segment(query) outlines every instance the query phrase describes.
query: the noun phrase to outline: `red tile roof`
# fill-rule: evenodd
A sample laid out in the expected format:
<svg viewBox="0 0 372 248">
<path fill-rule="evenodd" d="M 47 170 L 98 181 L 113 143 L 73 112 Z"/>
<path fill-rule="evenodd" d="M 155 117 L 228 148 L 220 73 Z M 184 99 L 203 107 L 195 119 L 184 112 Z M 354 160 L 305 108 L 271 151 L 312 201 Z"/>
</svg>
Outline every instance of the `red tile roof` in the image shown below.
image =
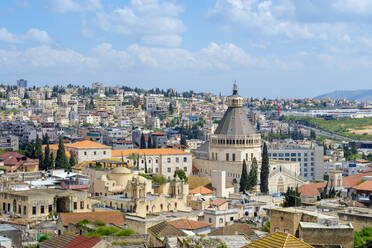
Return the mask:
<svg viewBox="0 0 372 248">
<path fill-rule="evenodd" d="M 327 183 L 328 182 L 320 182 L 322 183 L 318 183 L 304 184 L 299 187 L 299 192 L 301 195 L 302 196 L 320 196 L 320 194 L 324 187 L 326 187 Z"/>
<path fill-rule="evenodd" d="M 214 193 L 212 191 L 212 190 L 209 189 L 205 187 L 201 186 L 198 187 L 194 189 L 190 190 L 189 189 L 189 194 L 198 194 L 205 195 Z"/>
<path fill-rule="evenodd" d="M 101 239 L 97 237 L 88 238 L 83 236 L 78 236 L 65 246 L 64 248 L 89 248 L 93 247 L 98 243 L 102 240 Z"/>
<path fill-rule="evenodd" d="M 353 187 L 353 189 L 360 191 L 367 191 L 372 192 L 372 181 L 370 180 L 366 180 L 368 181 L 365 181 L 356 186 Z"/>
<path fill-rule="evenodd" d="M 195 230 L 207 227 L 211 225 L 211 224 L 206 223 L 202 222 L 185 219 L 178 219 L 180 220 L 176 220 L 169 222 L 169 224 L 179 229 L 190 230 Z"/>
<path fill-rule="evenodd" d="M 140 155 L 141 156 L 143 156 L 148 155 L 146 156 L 155 155 L 189 155 L 190 153 L 182 151 L 182 150 L 167 148 L 159 148 L 157 149 L 130 149 L 116 150 L 112 150 L 112 157 L 128 156 L 133 153 L 136 153 Z"/>
<path fill-rule="evenodd" d="M 80 221 L 85 219 L 93 222 L 96 221 L 101 221 L 107 224 L 113 224 L 119 226 L 124 226 L 124 219 L 120 211 L 104 211 L 102 212 L 98 212 L 76 213 L 61 213 L 60 216 L 63 225 L 66 226 L 71 223 L 71 224 L 75 224 Z"/>
<path fill-rule="evenodd" d="M 225 203 L 227 202 L 227 200 L 221 199 L 217 199 L 215 200 L 211 202 L 210 201 L 210 206 L 220 206 Z"/>
<path fill-rule="evenodd" d="M 372 173 L 360 173 L 362 174 L 357 174 L 345 177 L 342 179 L 342 183 L 344 187 L 353 187 L 359 183 L 362 179 L 363 176 L 372 176 Z"/>
</svg>

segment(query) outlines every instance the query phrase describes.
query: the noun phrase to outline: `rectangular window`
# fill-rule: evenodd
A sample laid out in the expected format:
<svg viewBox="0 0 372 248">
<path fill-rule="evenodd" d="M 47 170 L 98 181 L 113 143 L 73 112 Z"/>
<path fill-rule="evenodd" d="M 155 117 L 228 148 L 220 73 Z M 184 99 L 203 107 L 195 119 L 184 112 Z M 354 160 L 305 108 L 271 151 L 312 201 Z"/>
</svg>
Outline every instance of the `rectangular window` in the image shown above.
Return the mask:
<svg viewBox="0 0 372 248">
<path fill-rule="evenodd" d="M 171 172 L 171 168 L 169 166 L 167 169 L 168 174 L 169 173 Z"/>
<path fill-rule="evenodd" d="M 18 207 L 18 213 L 21 214 L 22 213 L 22 209 L 20 204 Z"/>
<path fill-rule="evenodd" d="M 304 163 L 305 168 L 308 164 L 306 163 Z"/>
<path fill-rule="evenodd" d="M 304 156 L 308 156 L 308 153 L 304 153 Z"/>
<path fill-rule="evenodd" d="M 167 162 L 170 163 L 171 163 L 171 158 L 167 158 Z"/>
<path fill-rule="evenodd" d="M 36 215 L 36 206 L 33 206 L 32 209 L 32 215 Z"/>
<path fill-rule="evenodd" d="M 103 151 L 103 155 L 106 155 L 106 151 Z"/>
<path fill-rule="evenodd" d="M 296 154 L 299 156 L 301 156 L 301 153 Z"/>
<path fill-rule="evenodd" d="M 307 161 L 307 158 L 304 158 L 304 161 Z"/>
<path fill-rule="evenodd" d="M 277 155 L 277 153 L 273 153 L 273 157 L 276 157 Z"/>
<path fill-rule="evenodd" d="M 314 152 L 311 152 L 311 156 L 314 156 Z"/>
<path fill-rule="evenodd" d="M 50 214 L 53 210 L 53 205 L 49 205 L 48 207 L 48 211 Z"/>
<path fill-rule="evenodd" d="M 94 155 L 96 155 L 96 151 L 94 151 Z"/>
<path fill-rule="evenodd" d="M 233 153 L 232 156 L 232 160 L 235 161 L 235 153 Z"/>
<path fill-rule="evenodd" d="M 87 154 L 87 152 L 84 152 L 84 156 L 88 155 Z"/>
<path fill-rule="evenodd" d="M 224 222 L 222 217 L 221 219 L 220 217 L 219 222 L 219 223 L 223 223 Z"/>
<path fill-rule="evenodd" d="M 296 159 L 300 162 L 301 162 L 301 158 Z"/>
<path fill-rule="evenodd" d="M 229 161 L 229 155 L 230 154 L 226 153 L 226 161 Z"/>
<path fill-rule="evenodd" d="M 315 163 L 311 162 L 311 166 L 314 166 L 314 164 Z"/>
<path fill-rule="evenodd" d="M 273 155 L 270 153 L 268 153 L 268 156 L 271 157 Z"/>
<path fill-rule="evenodd" d="M 289 233 L 289 230 L 288 229 L 284 229 L 284 233 Z"/>
<path fill-rule="evenodd" d="M 209 219 L 209 223 L 212 223 L 212 219 L 210 217 Z"/>
<path fill-rule="evenodd" d="M 156 173 L 158 173 L 158 168 L 155 169 Z"/>
<path fill-rule="evenodd" d="M 28 214 L 27 213 L 27 207 L 25 206 L 24 205 L 23 210 L 24 215 Z"/>
<path fill-rule="evenodd" d="M 233 221 L 234 219 L 234 217 L 230 217 L 230 221 Z"/>
<path fill-rule="evenodd" d="M 184 167 L 184 171 L 187 172 L 187 167 Z"/>
<path fill-rule="evenodd" d="M 6 204 L 7 203 L 3 202 L 3 211 L 6 211 Z"/>
<path fill-rule="evenodd" d="M 43 214 L 45 213 L 45 209 L 44 206 L 41 206 L 40 209 L 40 213 Z"/>
<path fill-rule="evenodd" d="M 73 209 L 76 210 L 77 210 L 77 202 L 74 202 L 73 205 Z"/>
<path fill-rule="evenodd" d="M 284 154 L 283 153 L 279 153 L 279 157 L 283 157 Z"/>
<path fill-rule="evenodd" d="M 176 163 L 179 163 L 179 159 L 180 158 L 176 157 Z"/>
<path fill-rule="evenodd" d="M 80 209 L 84 209 L 84 201 L 80 201 Z"/>
<path fill-rule="evenodd" d="M 155 163 L 158 164 L 158 159 L 157 160 L 156 158 Z"/>
<path fill-rule="evenodd" d="M 285 153 L 285 156 L 289 156 L 289 153 Z"/>
<path fill-rule="evenodd" d="M 296 161 L 296 158 L 291 158 L 291 161 Z"/>
<path fill-rule="evenodd" d="M 274 230 L 274 232 L 278 232 L 279 231 L 279 227 L 275 227 Z"/>
<path fill-rule="evenodd" d="M 183 161 L 184 159 L 184 162 L 187 162 L 187 157 L 184 157 Z M 217 159 L 217 156 L 216 157 Z"/>
<path fill-rule="evenodd" d="M 304 177 L 307 177 L 307 173 L 304 173 Z"/>
<path fill-rule="evenodd" d="M 291 153 L 291 156 L 296 156 L 296 153 Z"/>
</svg>

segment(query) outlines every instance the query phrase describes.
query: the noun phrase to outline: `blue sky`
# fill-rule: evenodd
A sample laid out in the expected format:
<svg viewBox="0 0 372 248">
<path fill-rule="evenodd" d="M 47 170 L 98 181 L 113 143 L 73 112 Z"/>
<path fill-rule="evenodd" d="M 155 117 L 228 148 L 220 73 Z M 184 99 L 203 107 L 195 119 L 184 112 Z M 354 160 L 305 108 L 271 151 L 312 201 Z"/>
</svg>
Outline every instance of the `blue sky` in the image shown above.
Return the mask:
<svg viewBox="0 0 372 248">
<path fill-rule="evenodd" d="M 366 0 L 207 0 L 8 0 L 0 0 L 0 83 L 13 83 L 20 78 L 25 78 L 32 84 L 40 85 L 63 84 L 71 83 L 89 85 L 96 80 L 112 86 L 123 84 L 147 88 L 175 88 L 179 90 L 210 91 L 216 93 L 230 94 L 234 79 L 238 82 L 241 95 L 248 97 L 312 97 L 329 91 L 345 89 L 371 89 L 372 49 L 372 0 Z"/>
</svg>

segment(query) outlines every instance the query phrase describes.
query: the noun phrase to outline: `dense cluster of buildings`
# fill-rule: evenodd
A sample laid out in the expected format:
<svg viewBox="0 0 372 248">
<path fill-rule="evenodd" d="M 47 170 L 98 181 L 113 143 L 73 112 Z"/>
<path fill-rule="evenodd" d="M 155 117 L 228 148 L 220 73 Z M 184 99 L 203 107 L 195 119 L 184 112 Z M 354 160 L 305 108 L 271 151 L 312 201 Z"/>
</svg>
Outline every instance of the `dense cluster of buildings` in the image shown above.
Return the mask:
<svg viewBox="0 0 372 248">
<path fill-rule="evenodd" d="M 27 81 L 20 79 L 16 86 L 1 87 L 0 164 L 0 246 L 17 247 L 37 245 L 41 247 L 218 247 L 264 247 L 266 243 L 283 247 L 354 247 L 354 233 L 372 224 L 372 167 L 368 160 L 345 161 L 343 146 L 349 144 L 338 141 L 316 140 L 307 131 L 275 118 L 270 110 L 279 104 L 285 109 L 355 104 L 347 101 L 317 100 L 267 100 L 245 99 L 239 95 L 236 84 L 230 97 L 216 96 L 210 94 L 178 93 L 174 90 L 162 91 L 158 90 L 146 91 L 123 87 L 109 88 L 95 82 L 92 88 L 74 86 L 27 88 Z M 38 136 L 42 143 L 42 150 L 51 154 L 52 161 L 62 154 L 76 162 L 71 167 L 42 169 L 39 159 L 27 157 L 29 144 L 34 144 Z M 242 174 L 251 172 L 257 163 L 256 184 L 241 191 Z M 268 191 L 261 193 L 261 170 L 265 159 L 268 163 Z M 356 150 L 367 155 L 370 148 L 359 146 Z M 274 133 L 288 135 L 281 139 L 272 139 Z M 299 135 L 294 139 L 289 135 L 294 132 Z M 265 141 L 267 145 L 267 153 L 262 149 Z"/>
</svg>

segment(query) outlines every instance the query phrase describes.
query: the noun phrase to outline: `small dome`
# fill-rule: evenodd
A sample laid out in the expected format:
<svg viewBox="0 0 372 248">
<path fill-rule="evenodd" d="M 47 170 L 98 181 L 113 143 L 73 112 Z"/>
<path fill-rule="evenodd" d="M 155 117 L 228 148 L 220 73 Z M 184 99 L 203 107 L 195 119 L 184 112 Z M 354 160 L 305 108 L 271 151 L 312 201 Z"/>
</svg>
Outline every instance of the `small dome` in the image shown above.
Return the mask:
<svg viewBox="0 0 372 248">
<path fill-rule="evenodd" d="M 122 167 L 117 167 L 113 169 L 111 173 L 114 174 L 131 174 L 131 172 L 128 168 Z"/>
</svg>

